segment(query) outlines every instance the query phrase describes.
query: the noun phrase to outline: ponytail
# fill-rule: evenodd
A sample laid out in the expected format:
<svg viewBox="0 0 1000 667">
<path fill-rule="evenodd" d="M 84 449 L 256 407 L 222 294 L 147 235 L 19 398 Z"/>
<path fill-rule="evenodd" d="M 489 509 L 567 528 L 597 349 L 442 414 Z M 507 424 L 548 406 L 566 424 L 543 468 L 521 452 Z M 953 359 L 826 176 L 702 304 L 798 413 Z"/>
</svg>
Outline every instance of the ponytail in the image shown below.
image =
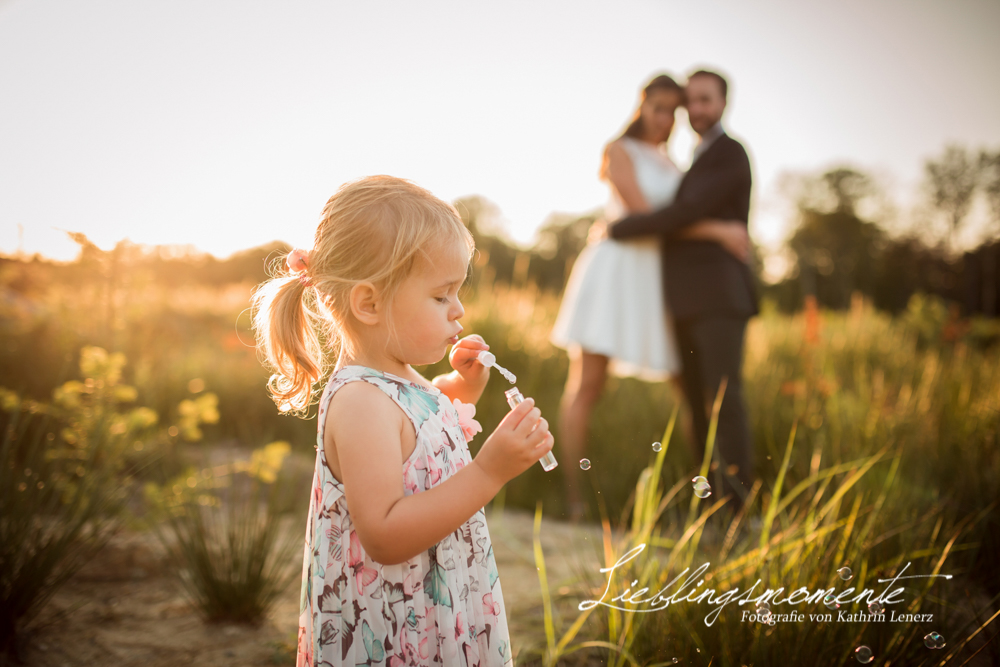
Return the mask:
<svg viewBox="0 0 1000 667">
<path fill-rule="evenodd" d="M 307 303 L 314 291 L 303 281 L 293 275 L 275 278 L 261 285 L 253 294 L 254 322 L 259 351 L 263 353 L 270 367 L 277 372 L 270 377 L 267 385 L 271 396 L 282 412 L 302 413 L 311 402 L 312 387 L 324 374 L 324 359 L 320 339 L 316 332 L 317 316 Z"/>
</svg>

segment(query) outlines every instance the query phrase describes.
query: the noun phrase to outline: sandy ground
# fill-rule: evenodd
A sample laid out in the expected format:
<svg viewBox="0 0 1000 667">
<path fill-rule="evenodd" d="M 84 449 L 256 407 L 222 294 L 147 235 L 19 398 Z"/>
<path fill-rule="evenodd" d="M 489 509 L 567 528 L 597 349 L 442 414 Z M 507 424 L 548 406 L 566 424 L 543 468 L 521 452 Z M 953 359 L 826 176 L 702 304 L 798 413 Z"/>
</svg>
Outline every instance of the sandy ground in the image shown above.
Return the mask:
<svg viewBox="0 0 1000 667">
<path fill-rule="evenodd" d="M 163 550 L 152 533 L 124 532 L 115 537 L 104 551 L 56 594 L 46 611 L 49 622 L 34 638 L 27 652 L 27 665 L 42 667 L 106 666 L 133 667 L 294 665 L 294 650 L 297 628 L 299 583 L 297 579 L 279 600 L 266 621 L 260 627 L 204 623 L 185 597 L 179 583 L 165 565 Z M 487 520 L 499 569 L 516 663 L 527 659 L 533 642 L 541 639 L 542 619 L 540 585 L 533 555 L 533 514 L 509 509 L 501 513 L 488 512 Z M 574 524 L 543 518 L 541 539 L 552 596 L 581 600 L 592 596 L 590 591 L 574 589 L 575 573 L 587 571 L 598 585 L 601 581 L 602 537 L 599 525 Z"/>
</svg>

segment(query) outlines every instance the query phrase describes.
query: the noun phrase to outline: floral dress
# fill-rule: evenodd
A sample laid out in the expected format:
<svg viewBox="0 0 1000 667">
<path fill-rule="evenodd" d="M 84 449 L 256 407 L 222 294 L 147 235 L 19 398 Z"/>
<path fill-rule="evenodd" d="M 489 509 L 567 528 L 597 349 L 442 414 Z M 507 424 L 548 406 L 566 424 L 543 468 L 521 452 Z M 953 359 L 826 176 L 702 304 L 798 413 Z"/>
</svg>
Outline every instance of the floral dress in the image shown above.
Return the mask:
<svg viewBox="0 0 1000 667">
<path fill-rule="evenodd" d="M 364 381 L 379 387 L 410 419 L 416 433 L 416 447 L 400 471 L 406 496 L 436 487 L 472 461 L 466 439 L 474 433 L 474 407 L 456 401 L 454 405 L 440 390 L 366 367 L 345 365 L 330 380 L 321 398 L 318 419 L 317 455 L 306 534 L 296 666 L 379 665 L 460 665 L 464 667 L 513 664 L 506 615 L 497 568 L 483 508 L 454 532 L 429 549 L 400 564 L 384 565 L 372 560 L 361 545 L 348 512 L 343 485 L 332 475 L 325 458 L 323 431 L 327 410 L 335 391 L 350 381 Z"/>
</svg>

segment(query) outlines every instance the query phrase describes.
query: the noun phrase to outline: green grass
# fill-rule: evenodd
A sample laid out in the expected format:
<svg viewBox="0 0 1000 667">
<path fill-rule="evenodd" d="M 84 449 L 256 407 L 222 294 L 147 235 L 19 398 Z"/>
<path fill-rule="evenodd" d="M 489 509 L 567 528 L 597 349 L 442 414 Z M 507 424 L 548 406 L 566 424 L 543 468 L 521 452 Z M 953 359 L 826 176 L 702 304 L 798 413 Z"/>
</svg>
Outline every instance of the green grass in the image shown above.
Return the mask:
<svg viewBox="0 0 1000 667">
<path fill-rule="evenodd" d="M 911 563 L 912 572 L 955 574 L 953 580 L 909 580 L 906 604 L 936 617 L 935 626 L 835 623 L 764 626 L 741 623 L 730 605 L 709 629 L 697 604 L 675 605 L 656 613 L 631 614 L 598 607 L 582 619 L 576 605 L 603 582 L 582 577 L 573 596 L 551 594 L 547 604 L 539 596 L 538 636 L 513 638 L 538 663 L 570 662 L 593 653 L 598 659 L 653 664 L 674 659 L 711 664 L 842 663 L 861 643 L 872 647 L 878 663 L 936 664 L 946 659 L 1000 661 L 992 624 L 1000 591 L 1000 516 L 995 503 L 1000 496 L 1000 349 L 988 347 L 990 323 L 975 323 L 968 334 L 949 334 L 937 309 L 924 300 L 896 319 L 857 302 L 851 311 L 785 316 L 767 309 L 747 327 L 744 386 L 760 481 L 747 512 L 737 514 L 714 495 L 703 501 L 692 497 L 689 480 L 712 463 L 693 460 L 680 429 L 670 425 L 678 406 L 669 386 L 612 377 L 595 408 L 586 456 L 591 459 L 589 513 L 606 527 L 604 562 L 611 563 L 638 543 L 649 545 L 620 577 L 650 585 L 705 561 L 712 563 L 712 586 L 720 591 L 746 587 L 761 577 L 763 586 L 814 587 L 834 584 L 837 569 L 847 563 L 855 572 L 853 585 L 866 585 Z M 205 426 L 205 440 L 255 447 L 280 438 L 299 451 L 312 452 L 315 422 L 279 416 L 264 389 L 266 374 L 257 360 L 243 311 L 250 287 L 229 288 L 225 294 L 136 283 L 122 288 L 111 310 L 99 287 L 82 282 L 45 293 L 43 310 L 0 313 L 5 345 L 0 347 L 5 386 L 44 398 L 67 377 L 83 345 L 99 343 L 130 358 L 122 379 L 135 387 L 139 404 L 154 408 L 165 425 L 180 420 L 178 403 L 190 397 L 191 380 L 218 396 L 218 423 Z M 465 334 L 482 334 L 500 363 L 518 375 L 517 385 L 555 425 L 568 366 L 566 354 L 546 342 L 559 306 L 558 297 L 532 287 L 514 288 L 492 284 L 485 273 L 463 296 Z M 535 465 L 505 487 L 493 505 L 537 510 L 540 500 L 549 517 L 559 519 L 565 512 L 563 470 L 577 462 L 562 460 L 558 431 L 554 452 L 561 465 L 550 474 Z M 502 393 L 510 385 L 495 375 L 476 407 L 484 431 L 470 445 L 474 454 L 509 409 Z M 177 476 L 184 464 L 166 455 L 144 478 L 163 482 Z M 927 652 L 920 631 L 938 630 L 949 639 L 946 649 Z M 422 370 L 428 377 L 450 370 L 445 360 Z M 190 535 L 209 535 L 210 512 Z M 627 531 L 623 543 L 612 543 L 612 528 Z M 255 506 L 259 523 L 267 516 L 264 503 Z M 653 456 L 649 445 L 658 439 L 665 447 Z"/>
<path fill-rule="evenodd" d="M 278 481 L 282 463 L 289 450 L 287 443 L 273 443 L 255 452 L 249 461 L 237 461 L 210 469 L 190 470 L 162 488 L 152 484 L 147 486 L 147 496 L 160 511 L 151 515 L 154 520 L 162 517 L 162 523 L 153 524 L 161 542 L 168 553 L 191 602 L 206 620 L 258 624 L 264 620 L 271 607 L 301 573 L 296 559 L 302 546 L 302 535 L 283 528 L 282 509 L 287 488 Z"/>
<path fill-rule="evenodd" d="M 664 446 L 636 483 L 631 524 L 621 540 L 612 540 L 609 520 L 605 519 L 605 568 L 633 557 L 602 579 L 589 572 L 574 584 L 577 592 L 553 603 L 548 590 L 544 557 L 537 535 L 542 505 L 536 509 L 535 558 L 539 573 L 544 632 L 520 639 L 528 646 L 519 656 L 520 664 L 582 664 L 585 654 L 606 664 L 651 666 L 684 663 L 723 665 L 768 664 L 837 665 L 850 658 L 857 647 L 869 646 L 880 664 L 942 664 L 969 657 L 979 649 L 996 661 L 997 649 L 976 638 L 994 635 L 998 599 L 963 600 L 961 588 L 969 590 L 969 582 L 953 564 L 956 552 L 978 548 L 969 538 L 996 506 L 990 503 L 978 514 L 958 520 L 937 513 L 917 520 L 903 531 L 892 525 L 888 511 L 899 487 L 900 449 L 889 445 L 871 456 L 817 471 L 781 494 L 796 434 L 790 434 L 780 473 L 767 494 L 756 484 L 747 507 L 722 521 L 726 499 L 698 499 L 686 478 L 671 483 L 661 477 L 673 428 L 673 419 L 662 439 Z M 849 586 L 874 592 L 861 602 L 841 605 L 846 613 L 867 611 L 866 604 L 890 585 L 875 582 L 901 573 L 908 562 L 907 574 L 958 573 L 957 580 L 921 579 L 906 583 L 902 604 L 888 606 L 889 613 L 934 613 L 935 623 L 828 622 L 809 620 L 767 625 L 742 619 L 761 595 L 771 600 L 773 614 L 815 614 L 829 611 L 819 604 L 775 604 L 773 599 L 803 587 L 812 593 L 833 589 L 837 595 Z M 705 604 L 681 599 L 671 604 L 651 600 L 657 590 L 669 597 L 681 587 L 667 583 L 699 569 L 706 586 L 693 586 L 696 593 L 715 591 Z M 921 638 L 933 630 L 949 638 L 946 650 L 930 651 Z M 735 601 L 746 592 L 750 604 L 732 602 L 719 611 L 709 601 L 730 591 Z M 873 494 L 865 491 L 862 480 L 875 475 L 883 481 Z M 848 565 L 854 572 L 849 584 L 838 579 L 837 570 Z M 638 605 L 616 597 L 627 589 L 637 592 Z M 757 528 L 746 528 L 752 519 L 762 521 Z M 553 619 L 561 616 L 566 621 L 558 628 Z M 578 604 L 576 614 L 567 602 Z"/>
<path fill-rule="evenodd" d="M 71 577 L 100 551 L 120 525 L 118 520 L 124 497 L 112 474 L 98 462 L 109 450 L 106 439 L 96 438 L 77 457 L 69 458 L 57 454 L 66 447 L 59 430 L 60 423 L 49 415 L 35 411 L 37 406 L 14 405 L 7 396 L 7 403 L 0 412 L 0 665 L 15 664 L 20 660 L 27 640 L 39 626 L 40 615 L 46 604 Z"/>
</svg>

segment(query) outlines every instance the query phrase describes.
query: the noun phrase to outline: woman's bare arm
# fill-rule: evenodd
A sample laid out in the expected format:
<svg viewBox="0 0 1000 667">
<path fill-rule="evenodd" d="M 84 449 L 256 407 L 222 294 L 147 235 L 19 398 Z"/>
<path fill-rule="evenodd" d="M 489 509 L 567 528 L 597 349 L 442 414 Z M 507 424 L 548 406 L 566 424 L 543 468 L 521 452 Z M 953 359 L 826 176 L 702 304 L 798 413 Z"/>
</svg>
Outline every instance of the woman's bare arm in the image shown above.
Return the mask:
<svg viewBox="0 0 1000 667">
<path fill-rule="evenodd" d="M 632 161 L 621 142 L 616 141 L 609 144 L 606 149 L 606 173 L 609 182 L 621 199 L 629 213 L 649 212 L 649 206 L 637 182 Z"/>
</svg>

